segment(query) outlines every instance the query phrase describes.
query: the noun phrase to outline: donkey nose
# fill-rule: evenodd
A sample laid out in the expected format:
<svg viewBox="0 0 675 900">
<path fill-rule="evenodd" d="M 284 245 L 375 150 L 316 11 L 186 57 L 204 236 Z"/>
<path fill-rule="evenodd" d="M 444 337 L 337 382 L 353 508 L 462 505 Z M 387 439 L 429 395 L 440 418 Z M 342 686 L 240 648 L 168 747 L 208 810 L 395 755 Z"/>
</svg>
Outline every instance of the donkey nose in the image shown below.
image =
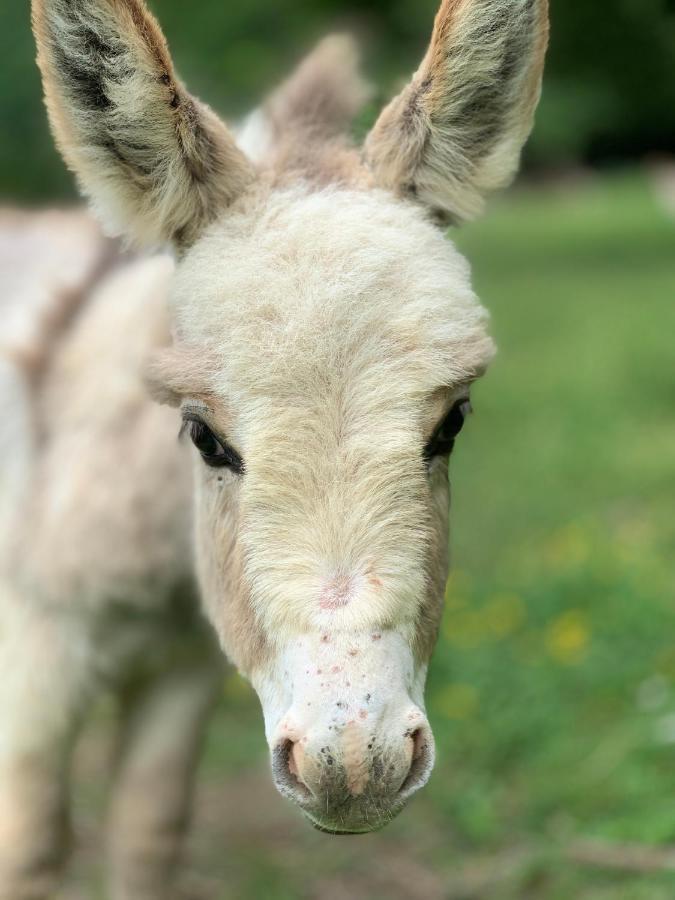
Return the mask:
<svg viewBox="0 0 675 900">
<path fill-rule="evenodd" d="M 289 738 L 282 738 L 274 747 L 272 753 L 272 773 L 276 787 L 282 794 L 302 806 L 313 798 L 312 792 L 301 776 L 302 763 L 300 759 L 303 755 L 302 744 Z"/>
<path fill-rule="evenodd" d="M 272 762 L 274 780 L 279 791 L 300 806 L 318 826 L 331 831 L 348 831 L 371 830 L 400 810 L 409 797 L 425 784 L 433 767 L 434 745 L 430 727 L 421 710 L 415 709 L 375 734 L 353 721 L 339 731 L 318 729 L 290 737 L 281 737 L 274 747 Z"/>
<path fill-rule="evenodd" d="M 398 798 L 404 802 L 425 785 L 428 780 L 434 765 L 435 749 L 434 741 L 430 726 L 425 719 L 424 724 L 406 732 L 406 737 L 410 742 L 412 751 L 409 769 L 398 791 Z"/>
</svg>

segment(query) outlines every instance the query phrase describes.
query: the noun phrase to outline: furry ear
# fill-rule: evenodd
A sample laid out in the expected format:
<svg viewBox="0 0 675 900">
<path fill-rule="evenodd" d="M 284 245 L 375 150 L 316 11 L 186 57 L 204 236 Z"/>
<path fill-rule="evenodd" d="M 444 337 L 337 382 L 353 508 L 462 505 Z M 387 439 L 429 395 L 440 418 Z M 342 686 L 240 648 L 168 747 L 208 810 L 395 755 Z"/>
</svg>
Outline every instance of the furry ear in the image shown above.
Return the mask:
<svg viewBox="0 0 675 900">
<path fill-rule="evenodd" d="M 262 105 L 249 116 L 238 136 L 238 144 L 257 162 L 279 169 L 287 168 L 300 159 L 305 170 L 308 162 L 316 163 L 322 147 L 346 133 L 353 120 L 371 96 L 371 89 L 360 73 L 358 49 L 353 39 L 344 34 L 334 34 L 322 40 Z"/>
<path fill-rule="evenodd" d="M 347 34 L 333 34 L 323 39 L 301 63 L 284 84 L 274 92 L 265 105 L 264 111 L 273 129 L 279 134 L 291 129 L 329 138 L 344 132 L 371 96 L 371 88 L 360 74 L 358 49 L 354 40 Z"/>
<path fill-rule="evenodd" d="M 144 243 L 173 242 L 179 246 L 189 245 L 206 225 L 236 198 L 254 178 L 252 166 L 236 146 L 226 127 L 211 110 L 190 96 L 175 75 L 166 43 L 157 23 L 140 0 L 33 0 L 33 24 L 48 113 L 56 142 L 85 193 L 90 196 L 109 229 Z"/>
<path fill-rule="evenodd" d="M 457 222 L 473 218 L 482 211 L 485 194 L 509 184 L 518 169 L 521 150 L 532 128 L 534 113 L 539 99 L 548 34 L 548 0 L 443 0 L 435 21 L 431 43 L 422 64 L 408 86 L 383 111 L 366 141 L 366 157 L 377 183 L 404 196 L 414 196 L 445 219 Z"/>
</svg>

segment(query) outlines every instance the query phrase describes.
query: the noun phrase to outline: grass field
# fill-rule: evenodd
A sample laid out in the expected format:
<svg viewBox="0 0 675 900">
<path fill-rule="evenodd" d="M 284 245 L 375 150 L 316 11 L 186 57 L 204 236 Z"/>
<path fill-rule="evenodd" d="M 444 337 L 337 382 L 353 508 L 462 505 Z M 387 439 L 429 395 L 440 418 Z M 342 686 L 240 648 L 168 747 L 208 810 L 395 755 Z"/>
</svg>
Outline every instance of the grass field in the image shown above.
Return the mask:
<svg viewBox="0 0 675 900">
<path fill-rule="evenodd" d="M 446 614 L 429 681 L 428 707 L 438 744 L 438 765 L 430 784 L 388 830 L 373 836 L 334 839 L 314 832 L 274 792 L 268 774 L 261 718 L 253 693 L 235 676 L 229 678 L 202 769 L 194 864 L 213 898 L 339 900 L 475 898 L 497 900 L 671 900 L 675 886 L 675 809 L 675 224 L 659 209 L 645 177 L 629 174 L 516 192 L 493 207 L 491 216 L 457 236 L 474 267 L 476 287 L 492 315 L 501 354 L 474 394 L 475 414 L 452 457 L 454 570 L 448 589 Z M 86 741 L 82 753 L 78 816 L 85 843 L 92 840 L 102 764 Z M 83 884 L 95 867 L 84 847 L 73 878 Z"/>
</svg>

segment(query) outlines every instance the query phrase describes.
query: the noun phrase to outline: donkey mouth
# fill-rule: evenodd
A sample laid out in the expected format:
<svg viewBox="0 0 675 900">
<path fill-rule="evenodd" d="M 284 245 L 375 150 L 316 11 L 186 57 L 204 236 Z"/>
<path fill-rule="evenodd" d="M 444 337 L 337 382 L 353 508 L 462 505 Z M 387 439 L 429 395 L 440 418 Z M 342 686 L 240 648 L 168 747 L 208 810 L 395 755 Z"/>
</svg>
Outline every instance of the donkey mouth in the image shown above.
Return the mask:
<svg viewBox="0 0 675 900">
<path fill-rule="evenodd" d="M 333 811 L 328 811 L 325 816 L 306 809 L 303 810 L 304 816 L 314 829 L 322 833 L 336 836 L 363 835 L 379 831 L 385 828 L 402 810 L 407 805 L 403 802 L 396 802 L 390 806 L 381 807 L 376 811 L 371 805 L 366 814 L 362 811 L 355 811 L 351 813 L 337 809 Z"/>
<path fill-rule="evenodd" d="M 368 833 L 368 831 L 348 830 L 340 830 L 324 826 L 311 819 L 309 819 L 312 826 L 321 833 L 333 836 L 353 836 Z"/>
<path fill-rule="evenodd" d="M 389 818 L 374 824 L 365 825 L 360 827 L 342 828 L 322 824 L 306 813 L 306 817 L 315 830 L 327 835 L 336 836 L 353 836 L 369 834 L 383 829 L 387 825 L 390 820 Z"/>
</svg>

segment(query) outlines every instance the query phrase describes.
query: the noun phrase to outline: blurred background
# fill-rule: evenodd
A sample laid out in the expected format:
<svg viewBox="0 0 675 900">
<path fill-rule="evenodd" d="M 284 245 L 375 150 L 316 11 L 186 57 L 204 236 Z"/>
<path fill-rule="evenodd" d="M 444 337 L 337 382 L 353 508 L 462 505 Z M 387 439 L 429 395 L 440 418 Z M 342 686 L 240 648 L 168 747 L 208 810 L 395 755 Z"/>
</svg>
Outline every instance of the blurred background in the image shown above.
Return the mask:
<svg viewBox="0 0 675 900">
<path fill-rule="evenodd" d="M 234 673 L 228 677 L 202 768 L 192 864 L 198 884 L 209 897 L 332 900 L 483 898 L 487 900 L 671 900 L 675 893 L 675 763 L 675 3 L 671 0 L 552 0 L 552 42 L 542 103 L 520 183 L 493 204 L 485 220 L 451 235 L 472 262 L 477 291 L 490 311 L 501 354 L 473 396 L 476 413 L 452 456 L 454 567 L 447 593 L 447 609 L 428 687 L 428 708 L 438 743 L 438 764 L 430 784 L 384 833 L 364 837 L 332 838 L 314 833 L 271 787 L 260 712 L 254 694 Z M 429 37 L 437 0 L 199 0 L 153 0 L 181 73 L 193 91 L 233 118 L 249 110 L 318 36 L 334 28 L 354 30 L 368 49 L 364 63 L 379 93 L 358 127 L 365 132 L 380 105 L 417 64 Z M 3 203 L 41 205 L 76 201 L 73 186 L 52 145 L 43 112 L 26 0 L 0 6 L 0 199 Z M 101 811 L 105 798 L 108 713 L 104 707 L 79 748 L 76 820 L 78 847 L 64 898 L 99 897 Z"/>
</svg>

